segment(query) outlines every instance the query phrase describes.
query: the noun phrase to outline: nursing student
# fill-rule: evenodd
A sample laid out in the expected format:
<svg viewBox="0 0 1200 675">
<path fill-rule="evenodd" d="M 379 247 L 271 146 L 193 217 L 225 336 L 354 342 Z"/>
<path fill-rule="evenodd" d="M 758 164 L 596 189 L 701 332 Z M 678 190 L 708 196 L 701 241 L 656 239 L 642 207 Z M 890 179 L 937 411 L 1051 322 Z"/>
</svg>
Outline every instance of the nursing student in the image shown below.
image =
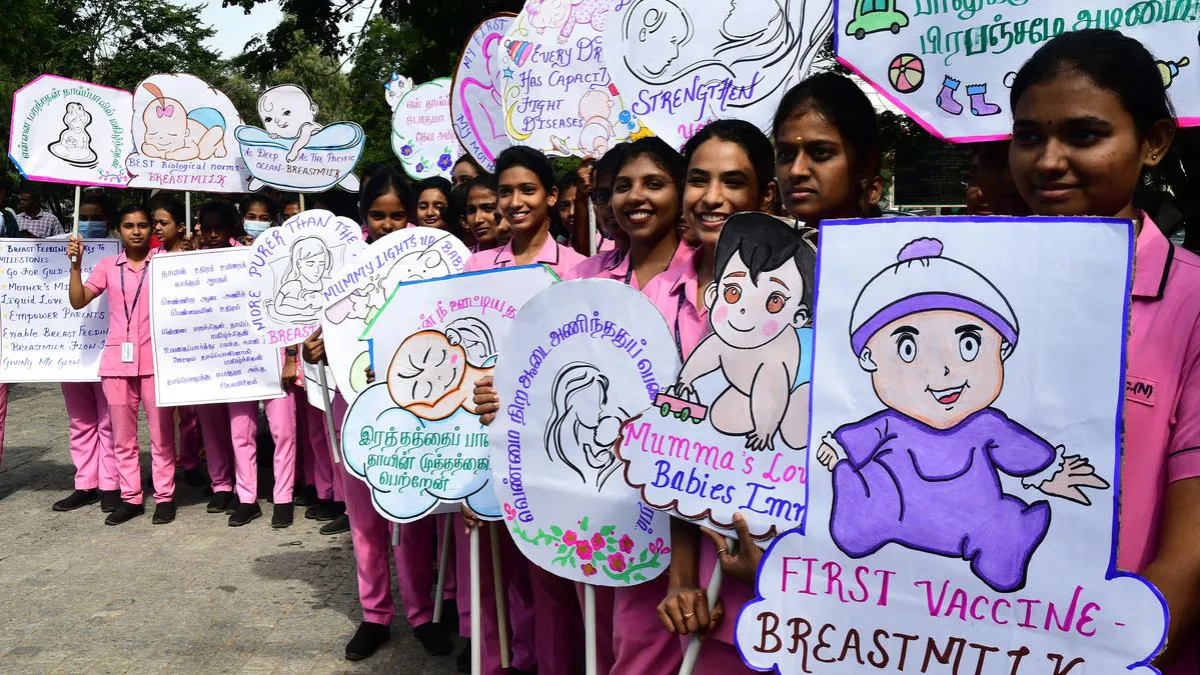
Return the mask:
<svg viewBox="0 0 1200 675">
<path fill-rule="evenodd" d="M 232 527 L 244 526 L 262 515 L 258 499 L 257 434 L 259 400 L 195 406 L 200 418 L 214 494 L 208 506 L 209 513 L 229 513 L 228 525 Z M 272 527 L 278 529 L 291 526 L 294 514 L 292 492 L 294 488 L 296 441 L 296 411 L 294 399 L 286 397 L 262 401 L 275 446 L 273 460 L 274 477 Z M 204 204 L 198 212 L 204 249 L 219 249 L 241 244 L 238 240 L 243 231 L 243 220 L 233 206 L 224 202 L 215 201 Z M 287 347 L 283 355 L 284 363 L 297 357 L 298 347 Z M 294 379 L 296 371 L 292 368 L 290 376 Z"/>
<path fill-rule="evenodd" d="M 389 549 L 394 558 L 398 579 L 414 633 L 429 654 L 448 654 L 453 647 L 444 625 L 432 623 L 432 573 L 420 568 L 421 564 L 432 565 L 434 539 L 425 547 L 403 546 L 404 526 L 401 527 L 401 546 L 391 547 L 390 522 L 377 513 L 372 503 L 370 488 L 341 465 L 341 480 L 353 545 L 363 619 L 345 650 L 345 658 L 352 661 L 368 658 L 390 639 L 390 627 L 396 608 L 392 594 Z M 360 192 L 361 216 L 366 229 L 368 243 L 409 226 L 410 215 L 415 213 L 415 195 L 403 178 L 390 167 L 380 167 L 363 183 Z M 304 359 L 310 363 L 320 363 L 324 358 L 324 343 L 319 331 L 304 342 Z M 334 396 L 333 403 L 335 434 L 339 436 L 347 407 L 341 396 Z M 415 565 L 407 558 L 410 554 L 419 562 Z"/>
<path fill-rule="evenodd" d="M 501 217 L 498 206 L 498 184 L 494 175 L 484 174 L 471 179 L 465 186 L 465 201 L 462 223 L 464 230 L 473 235 L 476 242 L 471 253 L 495 249 L 503 245 L 512 234 L 507 222 Z"/>
<path fill-rule="evenodd" d="M 1170 613 L 1166 650 L 1156 662 L 1166 675 L 1199 673 L 1197 618 L 1200 613 L 1200 547 L 1196 544 L 1200 519 L 1200 258 L 1170 243 L 1143 208 L 1143 202 L 1169 186 L 1175 194 L 1188 194 L 1198 189 L 1184 181 L 1173 142 L 1177 124 L 1152 55 L 1138 41 L 1114 31 L 1084 30 L 1061 35 L 1042 46 L 1019 70 L 1012 86 L 1013 138 L 1008 160 L 1017 190 L 1035 215 L 1116 217 L 1134 220 L 1136 238 L 1130 333 L 1127 351 L 1127 383 L 1153 383 L 1153 394 L 1140 394 L 1128 387 L 1124 408 L 1125 451 L 1121 482 L 1117 567 L 1146 576 L 1162 593 Z"/>
<path fill-rule="evenodd" d="M 172 410 L 159 408 L 155 404 L 153 351 L 151 346 L 147 265 L 155 252 L 150 247 L 151 229 L 149 212 L 143 207 L 131 205 L 118 214 L 118 231 L 124 250 L 119 254 L 101 259 L 85 284 L 81 277 L 83 242 L 78 236 L 71 236 L 66 253 L 71 260 L 70 271 L 69 300 L 74 309 L 82 309 L 107 290 L 109 327 L 99 371 L 112 425 L 114 454 L 121 502 L 106 518 L 105 524 L 118 525 L 144 514 L 138 439 L 137 412 L 140 403 L 146 414 L 151 440 L 152 473 L 156 506 L 153 518 L 155 524 L 170 523 L 175 517 L 174 488 L 175 454 Z"/>
<path fill-rule="evenodd" d="M 176 253 L 192 250 L 193 246 L 185 226 L 186 211 L 184 204 L 175 199 L 164 199 L 153 203 L 151 209 L 152 223 L 156 237 L 161 244 L 160 253 Z M 201 432 L 198 419 L 193 406 L 181 406 L 175 408 L 178 418 L 179 435 L 178 464 L 183 470 L 184 482 L 191 486 L 207 485 L 207 477 L 200 467 Z"/>
<path fill-rule="evenodd" d="M 775 175 L 787 215 L 813 228 L 825 219 L 863 217 L 875 209 L 882 190 L 878 127 L 874 110 L 869 100 L 849 78 L 825 72 L 806 79 L 785 94 L 774 119 Z M 673 519 L 670 591 L 657 610 L 666 629 L 680 635 L 707 634 L 695 673 L 749 673 L 734 645 L 735 620 L 742 606 L 753 597 L 753 572 L 740 580 L 731 572 L 723 583 L 718 604 L 710 612 L 704 592 L 717 563 L 739 569 L 745 564 L 729 553 L 722 538 L 714 534 L 706 541 L 697 526 Z M 685 191 L 685 218 L 698 231 L 702 245 L 694 264 L 667 293 L 675 297 L 657 301 L 670 325 L 676 326 L 685 357 L 709 330 L 707 311 L 703 301 L 704 290 L 714 283 L 715 245 L 732 204 L 705 203 L 708 197 Z M 709 148 L 695 147 L 689 161 L 689 187 L 694 176 L 699 189 L 702 176 L 691 169 L 707 160 L 708 153 L 726 149 L 714 144 Z M 754 143 L 759 149 L 749 156 L 759 178 L 769 170 L 761 143 Z M 767 180 L 754 181 L 761 188 Z M 691 193 L 700 201 L 690 202 Z"/>
<path fill-rule="evenodd" d="M 528 563 L 520 554 L 504 526 L 494 529 L 500 541 L 504 584 L 508 585 L 509 615 L 513 629 L 509 633 L 513 638 L 512 669 L 523 672 L 572 673 L 575 659 L 582 651 L 582 619 L 572 583 Z M 561 276 L 585 259 L 568 246 L 558 243 L 550 233 L 552 221 L 559 219 L 555 207 L 558 195 L 553 169 L 548 157 L 531 148 L 515 146 L 504 150 L 497 158 L 498 204 L 501 215 L 511 226 L 511 238 L 503 247 L 474 254 L 467 261 L 465 271 L 472 272 L 544 263 Z M 500 673 L 497 626 L 491 570 L 492 557 L 484 552 L 481 556 L 480 593 L 483 600 L 482 635 L 471 637 L 483 640 L 482 650 L 485 674 Z M 469 577 L 465 563 L 469 544 L 465 531 L 460 530 L 455 543 L 458 556 L 458 580 L 460 597 L 468 597 Z M 480 552 L 489 551 L 490 531 L 464 505 L 463 514 L 467 528 L 480 527 Z M 491 378 L 482 378 L 476 386 L 492 387 Z M 529 595 L 525 595 L 524 580 L 530 583 Z"/>
<path fill-rule="evenodd" d="M 277 224 L 277 214 L 278 210 L 274 202 L 264 194 L 257 193 L 248 196 L 242 200 L 239 209 L 243 219 L 243 228 L 248 236 L 255 239 L 269 228 Z"/>
<path fill-rule="evenodd" d="M 69 444 L 72 462 L 75 467 L 74 491 L 53 505 L 53 511 L 69 511 L 101 501 L 102 512 L 111 513 L 121 504 L 112 431 L 108 405 L 101 382 L 62 382 L 61 387 L 69 420 Z M 90 196 L 81 199 L 79 233 L 83 238 L 106 238 L 115 223 L 113 203 L 104 197 Z"/>
</svg>

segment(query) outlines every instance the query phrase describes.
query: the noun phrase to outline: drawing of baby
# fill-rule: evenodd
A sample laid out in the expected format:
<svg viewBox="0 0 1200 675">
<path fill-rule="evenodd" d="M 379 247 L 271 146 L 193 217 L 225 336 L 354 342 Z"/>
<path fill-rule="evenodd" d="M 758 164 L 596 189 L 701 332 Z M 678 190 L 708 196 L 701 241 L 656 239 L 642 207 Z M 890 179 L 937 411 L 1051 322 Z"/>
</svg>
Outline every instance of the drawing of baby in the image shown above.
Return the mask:
<svg viewBox="0 0 1200 675">
<path fill-rule="evenodd" d="M 278 322 L 299 324 L 311 321 L 323 305 L 323 292 L 325 280 L 329 278 L 333 265 L 333 254 L 322 239 L 316 235 L 298 238 L 291 246 L 288 268 L 273 298 L 264 303 L 267 313 Z"/>
<path fill-rule="evenodd" d="M 694 29 L 690 15 L 672 0 L 637 0 L 636 4 L 626 12 L 621 32 L 635 45 L 628 49 L 625 59 L 632 73 L 646 83 L 657 83 L 679 57 L 683 46 L 690 42 Z"/>
<path fill-rule="evenodd" d="M 580 117 L 583 121 L 580 133 L 580 147 L 586 156 L 600 157 L 607 151 L 614 135 L 614 129 L 610 118 L 615 102 L 604 89 L 594 89 L 580 96 L 579 105 Z"/>
<path fill-rule="evenodd" d="M 390 396 L 397 405 L 426 420 L 442 420 L 454 414 L 460 407 L 474 415 L 476 411 L 473 400 L 473 387 L 476 380 L 491 373 L 495 363 L 496 345 L 489 328 L 481 319 L 465 317 L 449 322 L 443 332 L 430 330 L 418 332 L 404 340 L 394 355 L 388 368 L 387 383 Z"/>
<path fill-rule="evenodd" d="M 668 393 L 696 403 L 695 381 L 720 369 L 729 384 L 708 409 L 713 428 L 727 436 L 746 436 L 746 447 L 753 450 L 774 449 L 774 437 L 779 432 L 787 446 L 798 450 L 807 446 L 809 374 L 801 372 L 801 340 L 798 332 L 809 324 L 815 254 L 811 245 L 785 222 L 763 213 L 740 213 L 728 219 L 717 245 L 714 280 L 704 293 L 713 332 L 699 344 L 683 366 L 677 383 Z"/>
<path fill-rule="evenodd" d="M 837 546 L 852 559 L 868 556 L 890 543 L 941 556 L 968 560 L 975 575 L 995 591 L 1010 592 L 1023 588 L 1030 559 L 1048 532 L 1052 509 L 1046 500 L 1030 503 L 1004 491 L 999 474 L 1020 477 L 1024 487 L 1090 505 L 1083 488 L 1108 489 L 1085 458 L 1070 456 L 991 406 L 1003 390 L 1006 363 L 1017 346 L 1019 330 L 1016 314 L 1003 294 L 977 270 L 944 255 L 941 241 L 921 238 L 903 247 L 896 261 L 865 284 L 853 308 L 850 331 L 851 345 L 862 370 L 870 374 L 876 395 L 887 408 L 858 422 L 849 423 L 824 436 L 816 459 L 832 472 L 834 501 L 829 530 Z"/>
<path fill-rule="evenodd" d="M 257 105 L 259 115 L 265 129 L 271 138 L 294 139 L 286 158 L 288 163 L 296 161 L 300 152 L 309 142 L 313 134 L 323 128 L 315 120 L 319 107 L 310 98 L 307 92 L 298 86 L 289 84 L 270 88 L 259 97 Z"/>
<path fill-rule="evenodd" d="M 561 28 L 557 39 L 558 43 L 565 43 L 572 34 L 577 24 L 590 24 L 597 32 L 603 32 L 605 26 L 610 3 L 600 0 L 529 0 L 524 6 L 529 18 L 529 22 L 541 35 L 548 29 Z"/>
<path fill-rule="evenodd" d="M 609 409 L 609 381 L 596 366 L 576 361 L 565 366 L 556 374 L 552 389 L 552 413 L 545 431 L 545 447 L 551 461 L 560 461 L 572 470 L 587 485 L 600 491 L 618 466 L 613 447 L 618 440 L 622 421 L 629 417 L 628 412 L 618 407 Z"/>
<path fill-rule="evenodd" d="M 226 122 L 224 117 L 216 108 L 207 107 L 195 108 L 189 112 L 179 100 L 165 97 L 161 89 L 153 83 L 143 83 L 143 87 L 154 97 L 144 110 L 142 116 L 145 127 L 145 137 L 139 149 L 142 155 L 155 158 L 182 161 L 224 158 L 227 153 L 224 141 Z"/>
</svg>

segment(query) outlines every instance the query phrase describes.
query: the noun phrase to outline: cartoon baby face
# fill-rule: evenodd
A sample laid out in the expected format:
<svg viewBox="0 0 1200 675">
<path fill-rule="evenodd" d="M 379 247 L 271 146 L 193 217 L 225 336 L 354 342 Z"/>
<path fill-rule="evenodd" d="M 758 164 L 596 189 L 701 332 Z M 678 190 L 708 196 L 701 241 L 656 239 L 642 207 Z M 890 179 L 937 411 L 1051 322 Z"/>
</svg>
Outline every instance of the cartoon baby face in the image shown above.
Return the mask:
<svg viewBox="0 0 1200 675">
<path fill-rule="evenodd" d="M 691 33 L 686 14 L 672 0 L 644 0 L 634 8 L 626 29 L 637 42 L 635 53 L 630 55 L 631 66 L 651 77 L 662 75 L 666 70 L 680 55 L 680 45 L 686 42 Z"/>
<path fill-rule="evenodd" d="M 803 303 L 804 281 L 800 270 L 792 257 L 775 270 L 762 271 L 756 279 L 752 277 L 740 254 L 735 254 L 728 263 L 722 277 L 709 287 L 705 294 L 714 333 L 725 343 L 738 349 L 753 349 L 766 344 L 786 331 L 804 326 L 809 321 L 809 310 Z"/>
<path fill-rule="evenodd" d="M 397 351 L 388 369 L 387 384 L 390 395 L 398 406 L 407 407 L 416 404 L 435 406 L 444 398 L 459 390 L 463 383 L 466 367 L 465 353 L 461 346 L 449 344 L 444 334 L 434 331 L 422 331 L 411 336 L 403 342 Z"/>
<path fill-rule="evenodd" d="M 263 93 L 258 102 L 258 113 L 265 129 L 268 133 L 281 137 L 297 137 L 301 126 L 306 123 L 313 124 L 319 109 L 304 90 L 294 85 L 285 85 L 272 88 Z"/>
<path fill-rule="evenodd" d="M 533 27 L 541 29 L 563 26 L 571 12 L 571 0 L 530 0 L 526 6 L 530 23 Z"/>
<path fill-rule="evenodd" d="M 880 400 L 891 408 L 938 429 L 952 428 L 970 415 L 991 405 L 1001 393 L 1004 378 L 1003 355 L 1004 342 L 998 331 L 973 315 L 953 310 L 931 310 L 903 317 L 888 324 L 870 338 L 860 358 L 860 366 L 872 373 L 873 386 Z"/>
<path fill-rule="evenodd" d="M 187 111 L 179 101 L 171 98 L 152 99 L 143 112 L 143 119 L 146 128 L 145 142 L 165 151 L 186 147 L 189 132 L 188 127 Z"/>
</svg>

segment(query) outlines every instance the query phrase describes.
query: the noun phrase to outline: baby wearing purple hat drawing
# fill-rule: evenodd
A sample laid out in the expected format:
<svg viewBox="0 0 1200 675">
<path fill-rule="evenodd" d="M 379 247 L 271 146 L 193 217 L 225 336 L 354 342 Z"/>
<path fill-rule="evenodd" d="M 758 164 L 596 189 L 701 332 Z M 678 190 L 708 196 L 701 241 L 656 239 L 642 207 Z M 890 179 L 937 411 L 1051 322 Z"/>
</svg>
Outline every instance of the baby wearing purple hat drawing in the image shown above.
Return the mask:
<svg viewBox="0 0 1200 675">
<path fill-rule="evenodd" d="M 999 473 L 1021 478 L 1024 487 L 1084 504 L 1092 503 L 1081 488 L 1109 488 L 1084 457 L 1069 455 L 992 407 L 1003 389 L 1006 360 L 1013 354 L 1020 334 L 1017 318 L 1006 298 L 989 280 L 968 265 L 942 255 L 942 242 L 926 238 L 910 242 L 899 252 L 898 261 L 874 276 L 860 292 L 851 315 L 851 345 L 862 369 L 871 374 L 874 391 L 886 408 L 860 421 L 845 425 L 824 436 L 816 459 L 832 473 L 834 495 L 830 531 L 836 546 L 853 559 L 868 556 L 890 543 L 941 556 L 966 559 L 975 575 L 995 591 L 1010 592 L 1024 587 L 1029 560 L 1048 532 L 1052 509 L 1045 499 L 1030 504 L 1004 490 Z"/>
</svg>

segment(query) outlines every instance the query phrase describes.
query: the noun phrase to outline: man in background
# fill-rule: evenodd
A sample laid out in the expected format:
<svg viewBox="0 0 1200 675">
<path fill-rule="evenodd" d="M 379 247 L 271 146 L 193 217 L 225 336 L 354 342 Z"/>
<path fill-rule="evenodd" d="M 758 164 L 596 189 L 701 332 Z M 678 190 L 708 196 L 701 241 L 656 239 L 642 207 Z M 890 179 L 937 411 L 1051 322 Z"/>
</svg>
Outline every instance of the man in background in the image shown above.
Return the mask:
<svg viewBox="0 0 1200 675">
<path fill-rule="evenodd" d="M 55 215 L 42 209 L 41 199 L 39 194 L 30 187 L 26 187 L 19 193 L 18 204 L 19 213 L 15 214 L 20 237 L 47 238 L 64 233 L 61 223 Z"/>
</svg>

